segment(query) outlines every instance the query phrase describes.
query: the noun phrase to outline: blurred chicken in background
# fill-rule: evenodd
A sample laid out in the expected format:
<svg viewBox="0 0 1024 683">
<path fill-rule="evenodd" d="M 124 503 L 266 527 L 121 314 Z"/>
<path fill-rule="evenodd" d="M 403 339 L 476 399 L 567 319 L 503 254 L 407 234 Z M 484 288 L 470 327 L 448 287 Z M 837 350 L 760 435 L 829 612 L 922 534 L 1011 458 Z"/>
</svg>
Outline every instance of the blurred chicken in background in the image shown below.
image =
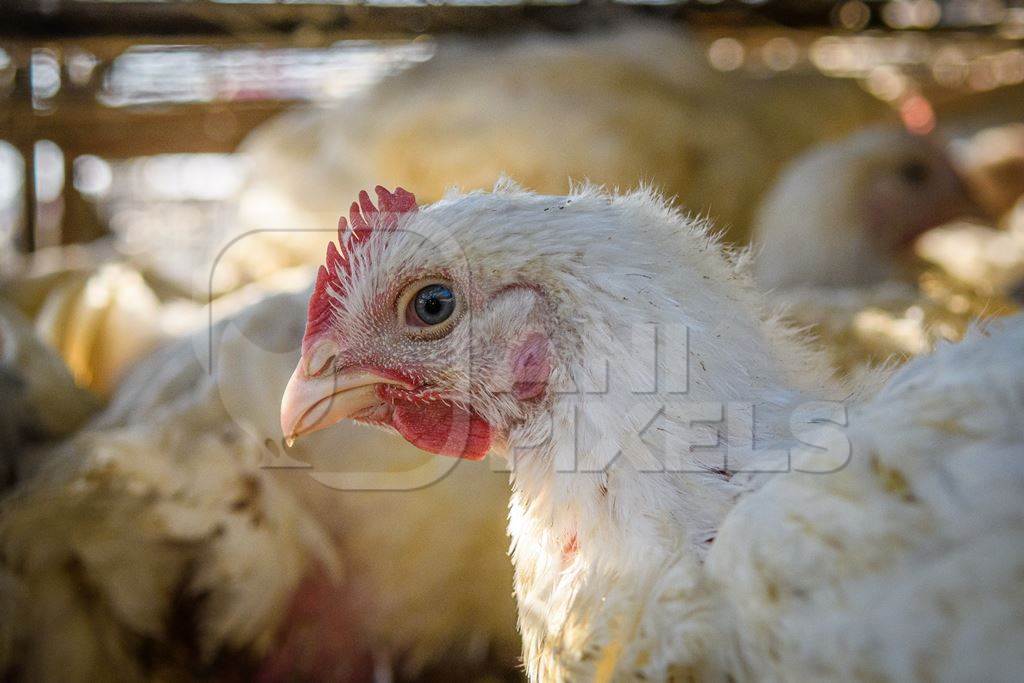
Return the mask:
<svg viewBox="0 0 1024 683">
<path fill-rule="evenodd" d="M 249 157 L 252 172 L 239 200 L 239 231 L 268 230 L 272 233 L 242 238 L 224 256 L 232 269 L 253 276 L 284 263 L 313 262 L 354 192 L 377 183 L 415 188 L 422 201 L 437 200 L 448 187 L 490 188 L 502 173 L 539 192 L 565 193 L 572 179 L 626 189 L 647 181 L 691 211 L 710 215 L 736 242 L 746 240 L 753 210 L 781 164 L 810 145 L 843 135 L 890 113 L 886 107 L 852 83 L 815 74 L 781 75 L 766 81 L 711 70 L 696 43 L 686 35 L 666 28 L 638 25 L 577 38 L 538 36 L 484 48 L 462 44 L 442 44 L 435 59 L 383 82 L 363 99 L 330 109 L 306 109 L 287 114 L 254 131 L 241 148 Z"/>
<path fill-rule="evenodd" d="M 827 346 L 839 370 L 854 373 L 864 366 L 928 352 L 938 339 L 959 339 L 975 318 L 1009 314 L 1017 309 L 1009 297 L 1016 272 L 1024 273 L 1024 243 L 1013 231 L 993 227 L 1024 192 L 1024 181 L 1012 170 L 1024 157 L 1003 146 L 998 157 L 991 154 L 991 137 L 1002 129 L 986 130 L 957 144 L 960 159 L 954 159 L 936 139 L 912 135 L 900 129 L 874 127 L 807 152 L 786 168 L 758 210 L 754 238 L 758 281 L 786 308 L 789 319 L 812 328 Z"/>
<path fill-rule="evenodd" d="M 162 300 L 147 282 L 139 269 L 119 255 L 107 239 L 88 244 L 46 248 L 22 259 L 16 272 L 0 279 L 0 300 L 16 308 L 30 321 L 36 336 L 58 353 L 70 369 L 76 383 L 101 397 L 108 396 L 131 365 L 161 342 L 194 327 L 202 319 L 198 305 L 182 301 Z"/>
<path fill-rule="evenodd" d="M 962 216 L 982 213 L 944 149 L 936 142 L 898 128 L 871 127 L 839 141 L 810 150 L 784 170 L 759 207 L 753 239 L 757 247 L 757 274 L 762 287 L 774 288 L 801 285 L 845 286 L 869 284 L 892 276 L 915 239 L 928 230 Z"/>
<path fill-rule="evenodd" d="M 358 426 L 311 439 L 285 452 L 279 428 L 279 399 L 297 358 L 309 293 L 267 296 L 209 329 L 167 345 L 140 363 L 121 384 L 106 410 L 64 443 L 32 452 L 33 472 L 0 506 L 0 672 L 27 680 L 132 680 L 254 677 L 262 681 L 406 679 L 434 669 L 467 677 L 512 673 L 518 651 L 505 523 L 508 498 L 507 474 L 431 456 L 384 432 Z"/>
<path fill-rule="evenodd" d="M 358 189 L 380 183 L 414 187 L 423 201 L 434 201 L 450 186 L 487 189 L 503 172 L 536 191 L 566 192 L 572 179 L 628 188 L 643 182 L 655 185 L 693 212 L 708 213 L 735 241 L 745 241 L 756 202 L 785 160 L 822 140 L 833 139 L 890 114 L 887 107 L 850 82 L 812 74 L 779 74 L 768 81 L 720 72 L 708 67 L 702 46 L 685 33 L 656 24 L 640 23 L 574 37 L 535 34 L 500 43 L 442 42 L 434 59 L 383 81 L 369 93 L 331 108 L 300 109 L 283 115 L 254 130 L 240 148 L 248 159 L 249 177 L 238 198 L 236 222 L 223 239 L 211 240 L 206 260 L 185 256 L 195 278 L 179 292 L 167 292 L 160 264 L 172 259 L 163 245 L 144 258 L 118 256 L 107 246 L 75 247 L 69 255 L 37 255 L 3 290 L 35 323 L 39 335 L 59 350 L 80 383 L 107 396 L 127 367 L 161 340 L 195 329 L 205 318 L 182 294 L 204 303 L 293 266 L 317 264 L 325 241 Z"/>
<path fill-rule="evenodd" d="M 0 491 L 21 474 L 25 464 L 20 461 L 26 448 L 31 445 L 63 437 L 77 430 L 99 406 L 99 401 L 87 391 L 78 387 L 57 353 L 37 337 L 29 321 L 14 307 L 0 301 Z"/>
<path fill-rule="evenodd" d="M 13 297 L 20 299 L 34 319 L 34 327 L 40 338 L 58 351 L 72 370 L 77 382 L 101 395 L 108 395 L 130 364 L 170 334 L 161 318 L 162 304 L 137 271 L 127 264 L 107 263 L 91 269 L 59 272 L 49 277 L 21 280 L 16 287 L 7 288 L 18 292 Z M 45 292 L 35 308 L 22 297 L 36 293 Z"/>
</svg>

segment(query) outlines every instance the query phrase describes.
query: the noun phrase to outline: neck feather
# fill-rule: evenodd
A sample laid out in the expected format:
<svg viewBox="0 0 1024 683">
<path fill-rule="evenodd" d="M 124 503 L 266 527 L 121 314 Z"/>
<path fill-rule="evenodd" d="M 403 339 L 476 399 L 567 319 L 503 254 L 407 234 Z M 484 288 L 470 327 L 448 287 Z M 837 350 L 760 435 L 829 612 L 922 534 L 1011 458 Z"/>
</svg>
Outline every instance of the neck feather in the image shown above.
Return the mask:
<svg viewBox="0 0 1024 683">
<path fill-rule="evenodd" d="M 699 603 L 699 568 L 721 522 L 738 497 L 768 476 L 757 471 L 778 471 L 787 454 L 775 446 L 786 440 L 793 408 L 815 394 L 793 378 L 822 364 L 794 342 L 735 286 L 708 287 L 702 294 L 707 314 L 682 315 L 670 292 L 650 293 L 650 306 L 634 308 L 633 317 L 596 317 L 583 326 L 589 334 L 572 340 L 573 357 L 556 371 L 550 411 L 512 431 L 509 440 L 513 489 L 510 519 L 521 627 L 534 680 L 587 674 L 584 653 L 613 637 L 624 637 L 622 618 L 660 590 L 679 591 L 683 584 L 695 591 L 676 605 L 688 615 Z M 604 618 L 583 618 L 597 610 Z"/>
</svg>

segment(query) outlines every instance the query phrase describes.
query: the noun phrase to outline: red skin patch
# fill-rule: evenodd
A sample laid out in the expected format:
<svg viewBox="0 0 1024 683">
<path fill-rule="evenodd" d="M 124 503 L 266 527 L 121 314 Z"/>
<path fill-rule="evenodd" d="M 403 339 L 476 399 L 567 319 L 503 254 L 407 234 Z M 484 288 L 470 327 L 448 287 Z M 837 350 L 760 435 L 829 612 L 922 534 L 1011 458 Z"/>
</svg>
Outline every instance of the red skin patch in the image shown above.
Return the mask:
<svg viewBox="0 0 1024 683">
<path fill-rule="evenodd" d="M 520 400 L 527 400 L 535 398 L 543 393 L 547 386 L 551 370 L 549 343 L 546 337 L 538 332 L 529 335 L 517 349 L 513 352 L 511 361 L 513 372 L 513 395 Z"/>
<path fill-rule="evenodd" d="M 563 557 L 563 563 L 568 564 L 576 555 L 579 549 L 577 536 L 574 532 L 563 545 L 562 553 Z"/>
<path fill-rule="evenodd" d="M 483 460 L 492 445 L 493 429 L 483 418 L 470 408 L 446 401 L 434 392 L 414 389 L 410 390 L 382 384 L 377 387 L 377 394 L 381 400 L 381 404 L 352 418 L 357 421 L 369 424 L 390 426 L 411 443 L 422 450 L 435 454 L 474 460 Z M 393 376 L 415 386 L 405 373 L 371 370 L 389 376 Z"/>
<path fill-rule="evenodd" d="M 253 679 L 258 683 L 283 683 L 293 681 L 333 681 L 352 682 L 373 680 L 373 659 L 369 648 L 362 640 L 358 625 L 352 615 L 353 599 L 347 590 L 320 568 L 316 568 L 300 584 L 293 595 L 287 614 L 278 630 L 277 641 L 260 664 Z"/>
<path fill-rule="evenodd" d="M 418 448 L 431 453 L 475 460 L 482 460 L 490 449 L 492 438 L 490 425 L 473 411 L 454 404 L 449 404 L 438 401 L 401 401 L 395 403 L 390 423 L 405 439 Z"/>
<path fill-rule="evenodd" d="M 390 425 L 414 446 L 431 453 L 473 460 L 482 460 L 491 448 L 494 430 L 482 417 L 470 408 L 446 401 L 436 395 L 402 389 L 389 385 L 378 388 L 378 394 L 387 406 L 356 418 L 364 422 Z M 543 394 L 549 381 L 551 369 L 550 346 L 546 337 L 539 333 L 532 333 L 522 342 L 511 355 L 513 394 L 518 400 L 531 400 Z M 414 387 L 416 383 L 411 377 L 389 370 L 388 375 L 397 377 Z M 379 374 L 386 374 L 383 370 L 373 370 Z"/>
</svg>

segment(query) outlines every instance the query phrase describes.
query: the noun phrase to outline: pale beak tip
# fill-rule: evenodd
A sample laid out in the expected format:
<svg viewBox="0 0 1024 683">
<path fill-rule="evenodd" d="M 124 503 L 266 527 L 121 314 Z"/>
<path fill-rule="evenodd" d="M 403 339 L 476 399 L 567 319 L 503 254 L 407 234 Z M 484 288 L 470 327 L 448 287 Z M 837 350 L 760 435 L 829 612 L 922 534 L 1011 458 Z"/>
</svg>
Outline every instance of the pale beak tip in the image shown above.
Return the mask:
<svg viewBox="0 0 1024 683">
<path fill-rule="evenodd" d="M 382 383 L 399 383 L 394 380 L 364 371 L 353 371 L 341 372 L 321 377 L 306 377 L 302 369 L 304 365 L 300 362 L 289 381 L 283 393 L 280 411 L 281 429 L 287 446 L 291 447 L 300 436 L 323 429 L 379 403 L 375 387 Z"/>
</svg>

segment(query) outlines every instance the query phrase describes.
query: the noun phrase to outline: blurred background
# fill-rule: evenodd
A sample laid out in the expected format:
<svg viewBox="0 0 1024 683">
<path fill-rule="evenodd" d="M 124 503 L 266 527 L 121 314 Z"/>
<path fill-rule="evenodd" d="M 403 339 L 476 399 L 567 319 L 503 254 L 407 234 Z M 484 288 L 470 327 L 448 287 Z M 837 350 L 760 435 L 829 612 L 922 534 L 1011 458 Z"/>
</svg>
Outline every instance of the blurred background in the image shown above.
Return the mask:
<svg viewBox="0 0 1024 683">
<path fill-rule="evenodd" d="M 123 249 L 141 248 L 148 233 L 171 237 L 177 242 L 203 238 L 224 222 L 222 207 L 237 195 L 246 169 L 235 148 L 255 126 L 299 103 L 333 107 L 390 75 L 433 58 L 439 41 L 459 35 L 498 41 L 526 31 L 580 32 L 642 15 L 685 27 L 712 69 L 756 79 L 809 71 L 851 81 L 901 113 L 909 126 L 924 131 L 936 125 L 929 104 L 979 97 L 1024 83 L 1024 5 L 1001 0 L 789 1 L 709 1 L 640 3 L 472 1 L 462 2 L 274 2 L 11 0 L 0 33 L 0 88 L 4 99 L 0 159 L 0 234 L 5 243 L 24 251 L 115 235 Z"/>
<path fill-rule="evenodd" d="M 0 271 L 6 279 L 23 278 L 15 297 L 86 385 L 107 392 L 130 358 L 157 338 L 194 328 L 192 307 L 320 255 L 271 240 L 244 240 L 222 254 L 231 239 L 254 230 L 328 229 L 362 182 L 406 183 L 428 200 L 448 184 L 487 187 L 502 171 L 541 191 L 564 191 L 568 176 L 631 186 L 644 179 L 677 196 L 684 208 L 709 214 L 745 243 L 759 200 L 791 156 L 877 121 L 895 122 L 916 135 L 937 135 L 977 166 L 1023 156 L 1021 134 L 968 145 L 978 132 L 1020 119 L 1024 103 L 1024 4 L 1011 0 L 923 0 L 611 2 L 480 0 L 461 2 L 276 2 L 12 0 L 0 30 Z M 514 71 L 529 89 L 506 123 L 487 89 L 504 82 L 506 95 Z M 673 159 L 669 128 L 701 129 L 737 129 L 720 138 L 684 141 L 689 157 Z M 727 171 L 697 177 L 721 153 L 763 170 L 754 184 Z M 570 79 L 581 107 L 562 120 L 547 95 L 563 88 Z M 987 215 L 997 224 L 1024 181 L 1011 176 Z M 886 341 L 875 355 L 919 350 L 928 344 L 920 331 L 913 340 Z M 117 354 L 103 348 L 104 328 L 150 330 L 121 340 Z M 103 311 L 76 325 L 75 310 L 105 307 L 129 319 L 103 322 Z M 587 98 L 602 94 L 619 108 L 614 114 L 587 108 Z M 344 156 L 374 157 L 375 168 L 353 172 Z M 564 147 L 556 156 L 537 158 L 546 139 Z M 641 22 L 651 41 L 622 31 Z M 95 274 L 103 263 L 121 263 L 123 269 Z M 380 116 L 374 132 L 351 132 Z M 714 196 L 731 183 L 738 199 Z M 412 92 L 408 99 L 386 95 L 399 87 Z M 463 153 L 458 140 L 485 152 Z M 405 158 L 395 149 L 423 147 Z M 65 289 L 53 302 L 56 277 Z M 156 315 L 168 303 L 175 315 Z M 92 300 L 82 299 L 90 280 Z M 419 120 L 407 109 L 423 108 Z"/>
</svg>

